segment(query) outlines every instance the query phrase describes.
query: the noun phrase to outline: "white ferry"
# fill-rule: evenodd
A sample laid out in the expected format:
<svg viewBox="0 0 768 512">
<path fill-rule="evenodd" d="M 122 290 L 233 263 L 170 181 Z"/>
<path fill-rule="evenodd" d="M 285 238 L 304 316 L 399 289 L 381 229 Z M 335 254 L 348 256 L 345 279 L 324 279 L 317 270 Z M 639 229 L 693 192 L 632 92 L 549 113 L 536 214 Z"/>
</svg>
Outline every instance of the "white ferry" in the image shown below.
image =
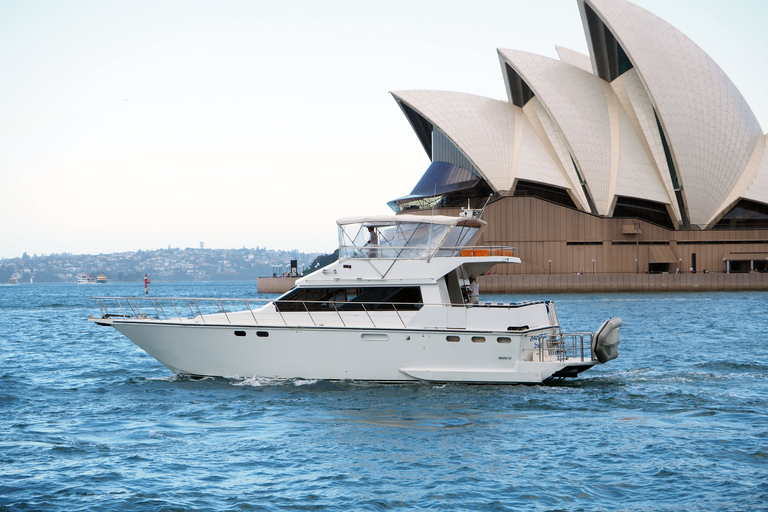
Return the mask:
<svg viewBox="0 0 768 512">
<path fill-rule="evenodd" d="M 92 275 L 82 274 L 78 276 L 76 283 L 79 284 L 96 284 L 96 280 Z"/>
<path fill-rule="evenodd" d="M 545 300 L 517 303 L 470 303 L 466 294 L 470 276 L 485 273 L 495 265 L 521 263 L 511 247 L 475 246 L 487 224 L 472 210 L 465 210 L 460 217 L 405 215 L 338 219 L 339 261 L 298 280 L 294 289 L 267 304 L 251 299 L 96 297 L 102 316 L 88 318 L 99 325 L 112 326 L 173 372 L 195 376 L 291 378 L 392 382 L 413 381 L 476 383 L 542 383 L 557 377 L 573 377 L 597 364 L 606 362 L 618 356 L 620 318 L 607 319 L 595 332 L 562 333 L 554 303 Z"/>
</svg>

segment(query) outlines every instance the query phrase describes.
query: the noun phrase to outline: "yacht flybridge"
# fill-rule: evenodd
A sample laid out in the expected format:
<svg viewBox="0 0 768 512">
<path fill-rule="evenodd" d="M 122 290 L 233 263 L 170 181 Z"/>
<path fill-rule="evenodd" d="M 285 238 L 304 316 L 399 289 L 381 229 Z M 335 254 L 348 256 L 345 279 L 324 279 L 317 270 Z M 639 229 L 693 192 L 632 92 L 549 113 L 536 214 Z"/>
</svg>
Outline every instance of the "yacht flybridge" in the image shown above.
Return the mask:
<svg viewBox="0 0 768 512">
<path fill-rule="evenodd" d="M 96 297 L 102 316 L 88 318 L 99 325 L 112 326 L 175 373 L 197 376 L 292 378 L 393 382 L 414 381 L 480 383 L 542 383 L 557 377 L 574 377 L 583 371 L 617 357 L 621 319 L 607 319 L 596 332 L 562 333 L 554 303 L 547 301 L 512 303 L 471 303 L 466 295 L 470 276 L 483 274 L 496 265 L 521 263 L 513 248 L 476 245 L 486 226 L 474 210 L 465 210 L 460 217 L 409 215 L 359 217 L 338 219 L 339 261 L 298 280 L 294 289 L 267 303 L 251 299 L 150 298 L 140 297 Z"/>
</svg>

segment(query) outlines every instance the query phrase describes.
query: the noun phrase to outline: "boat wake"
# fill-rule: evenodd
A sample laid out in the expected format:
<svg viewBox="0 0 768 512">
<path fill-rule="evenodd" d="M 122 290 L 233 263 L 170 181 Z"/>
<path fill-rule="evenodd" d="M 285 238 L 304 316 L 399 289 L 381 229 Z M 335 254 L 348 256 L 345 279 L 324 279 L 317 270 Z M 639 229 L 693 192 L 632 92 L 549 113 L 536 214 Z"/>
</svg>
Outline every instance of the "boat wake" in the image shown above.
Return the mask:
<svg viewBox="0 0 768 512">
<path fill-rule="evenodd" d="M 318 384 L 318 379 L 305 379 L 295 378 L 291 379 L 281 378 L 255 377 L 248 378 L 234 381 L 231 381 L 232 385 L 239 386 L 261 387 L 268 386 L 293 385 L 297 387 Z"/>
</svg>

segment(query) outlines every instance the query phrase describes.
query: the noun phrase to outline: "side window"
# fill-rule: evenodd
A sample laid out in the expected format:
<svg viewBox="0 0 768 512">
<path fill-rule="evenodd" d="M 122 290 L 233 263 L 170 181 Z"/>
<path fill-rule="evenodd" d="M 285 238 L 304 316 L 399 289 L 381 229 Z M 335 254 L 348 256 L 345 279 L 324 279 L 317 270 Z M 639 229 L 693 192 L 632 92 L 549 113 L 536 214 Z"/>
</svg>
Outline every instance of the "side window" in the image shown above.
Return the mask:
<svg viewBox="0 0 768 512">
<path fill-rule="evenodd" d="M 372 287 L 361 289 L 356 301 L 365 303 L 365 308 L 373 310 L 417 310 L 421 308 L 422 304 L 421 292 L 419 287 Z"/>
<path fill-rule="evenodd" d="M 282 312 L 297 311 L 305 311 L 303 301 L 307 300 L 306 295 L 306 289 L 296 289 L 289 292 L 275 302 L 275 305 L 278 311 Z"/>
<path fill-rule="evenodd" d="M 277 308 L 279 312 L 300 311 L 332 311 L 337 310 L 352 311 L 373 310 L 418 310 L 423 306 L 420 287 L 371 287 L 369 288 L 311 288 L 297 289 L 289 292 L 275 302 Z"/>
</svg>

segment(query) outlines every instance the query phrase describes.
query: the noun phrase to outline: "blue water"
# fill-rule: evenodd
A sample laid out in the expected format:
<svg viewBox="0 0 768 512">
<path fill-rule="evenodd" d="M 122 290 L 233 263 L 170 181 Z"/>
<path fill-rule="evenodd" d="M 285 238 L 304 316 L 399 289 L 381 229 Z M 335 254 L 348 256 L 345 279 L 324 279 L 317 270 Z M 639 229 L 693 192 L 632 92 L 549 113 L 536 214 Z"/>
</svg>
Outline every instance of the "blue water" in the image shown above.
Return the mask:
<svg viewBox="0 0 768 512">
<path fill-rule="evenodd" d="M 129 510 L 133 511 L 384 510 L 756 510 L 768 510 L 768 293 L 626 294 L 554 295 L 564 329 L 593 330 L 609 315 L 624 318 L 619 358 L 582 374 L 581 378 L 542 386 L 384 385 L 339 382 L 202 379 L 178 378 L 111 328 L 94 326 L 85 317 L 99 312 L 88 295 L 133 295 L 142 293 L 141 285 L 36 285 L 0 286 L 0 510 Z M 255 297 L 255 283 L 151 284 L 155 296 Z M 529 297 L 483 296 L 483 300 L 517 300 Z"/>
</svg>

